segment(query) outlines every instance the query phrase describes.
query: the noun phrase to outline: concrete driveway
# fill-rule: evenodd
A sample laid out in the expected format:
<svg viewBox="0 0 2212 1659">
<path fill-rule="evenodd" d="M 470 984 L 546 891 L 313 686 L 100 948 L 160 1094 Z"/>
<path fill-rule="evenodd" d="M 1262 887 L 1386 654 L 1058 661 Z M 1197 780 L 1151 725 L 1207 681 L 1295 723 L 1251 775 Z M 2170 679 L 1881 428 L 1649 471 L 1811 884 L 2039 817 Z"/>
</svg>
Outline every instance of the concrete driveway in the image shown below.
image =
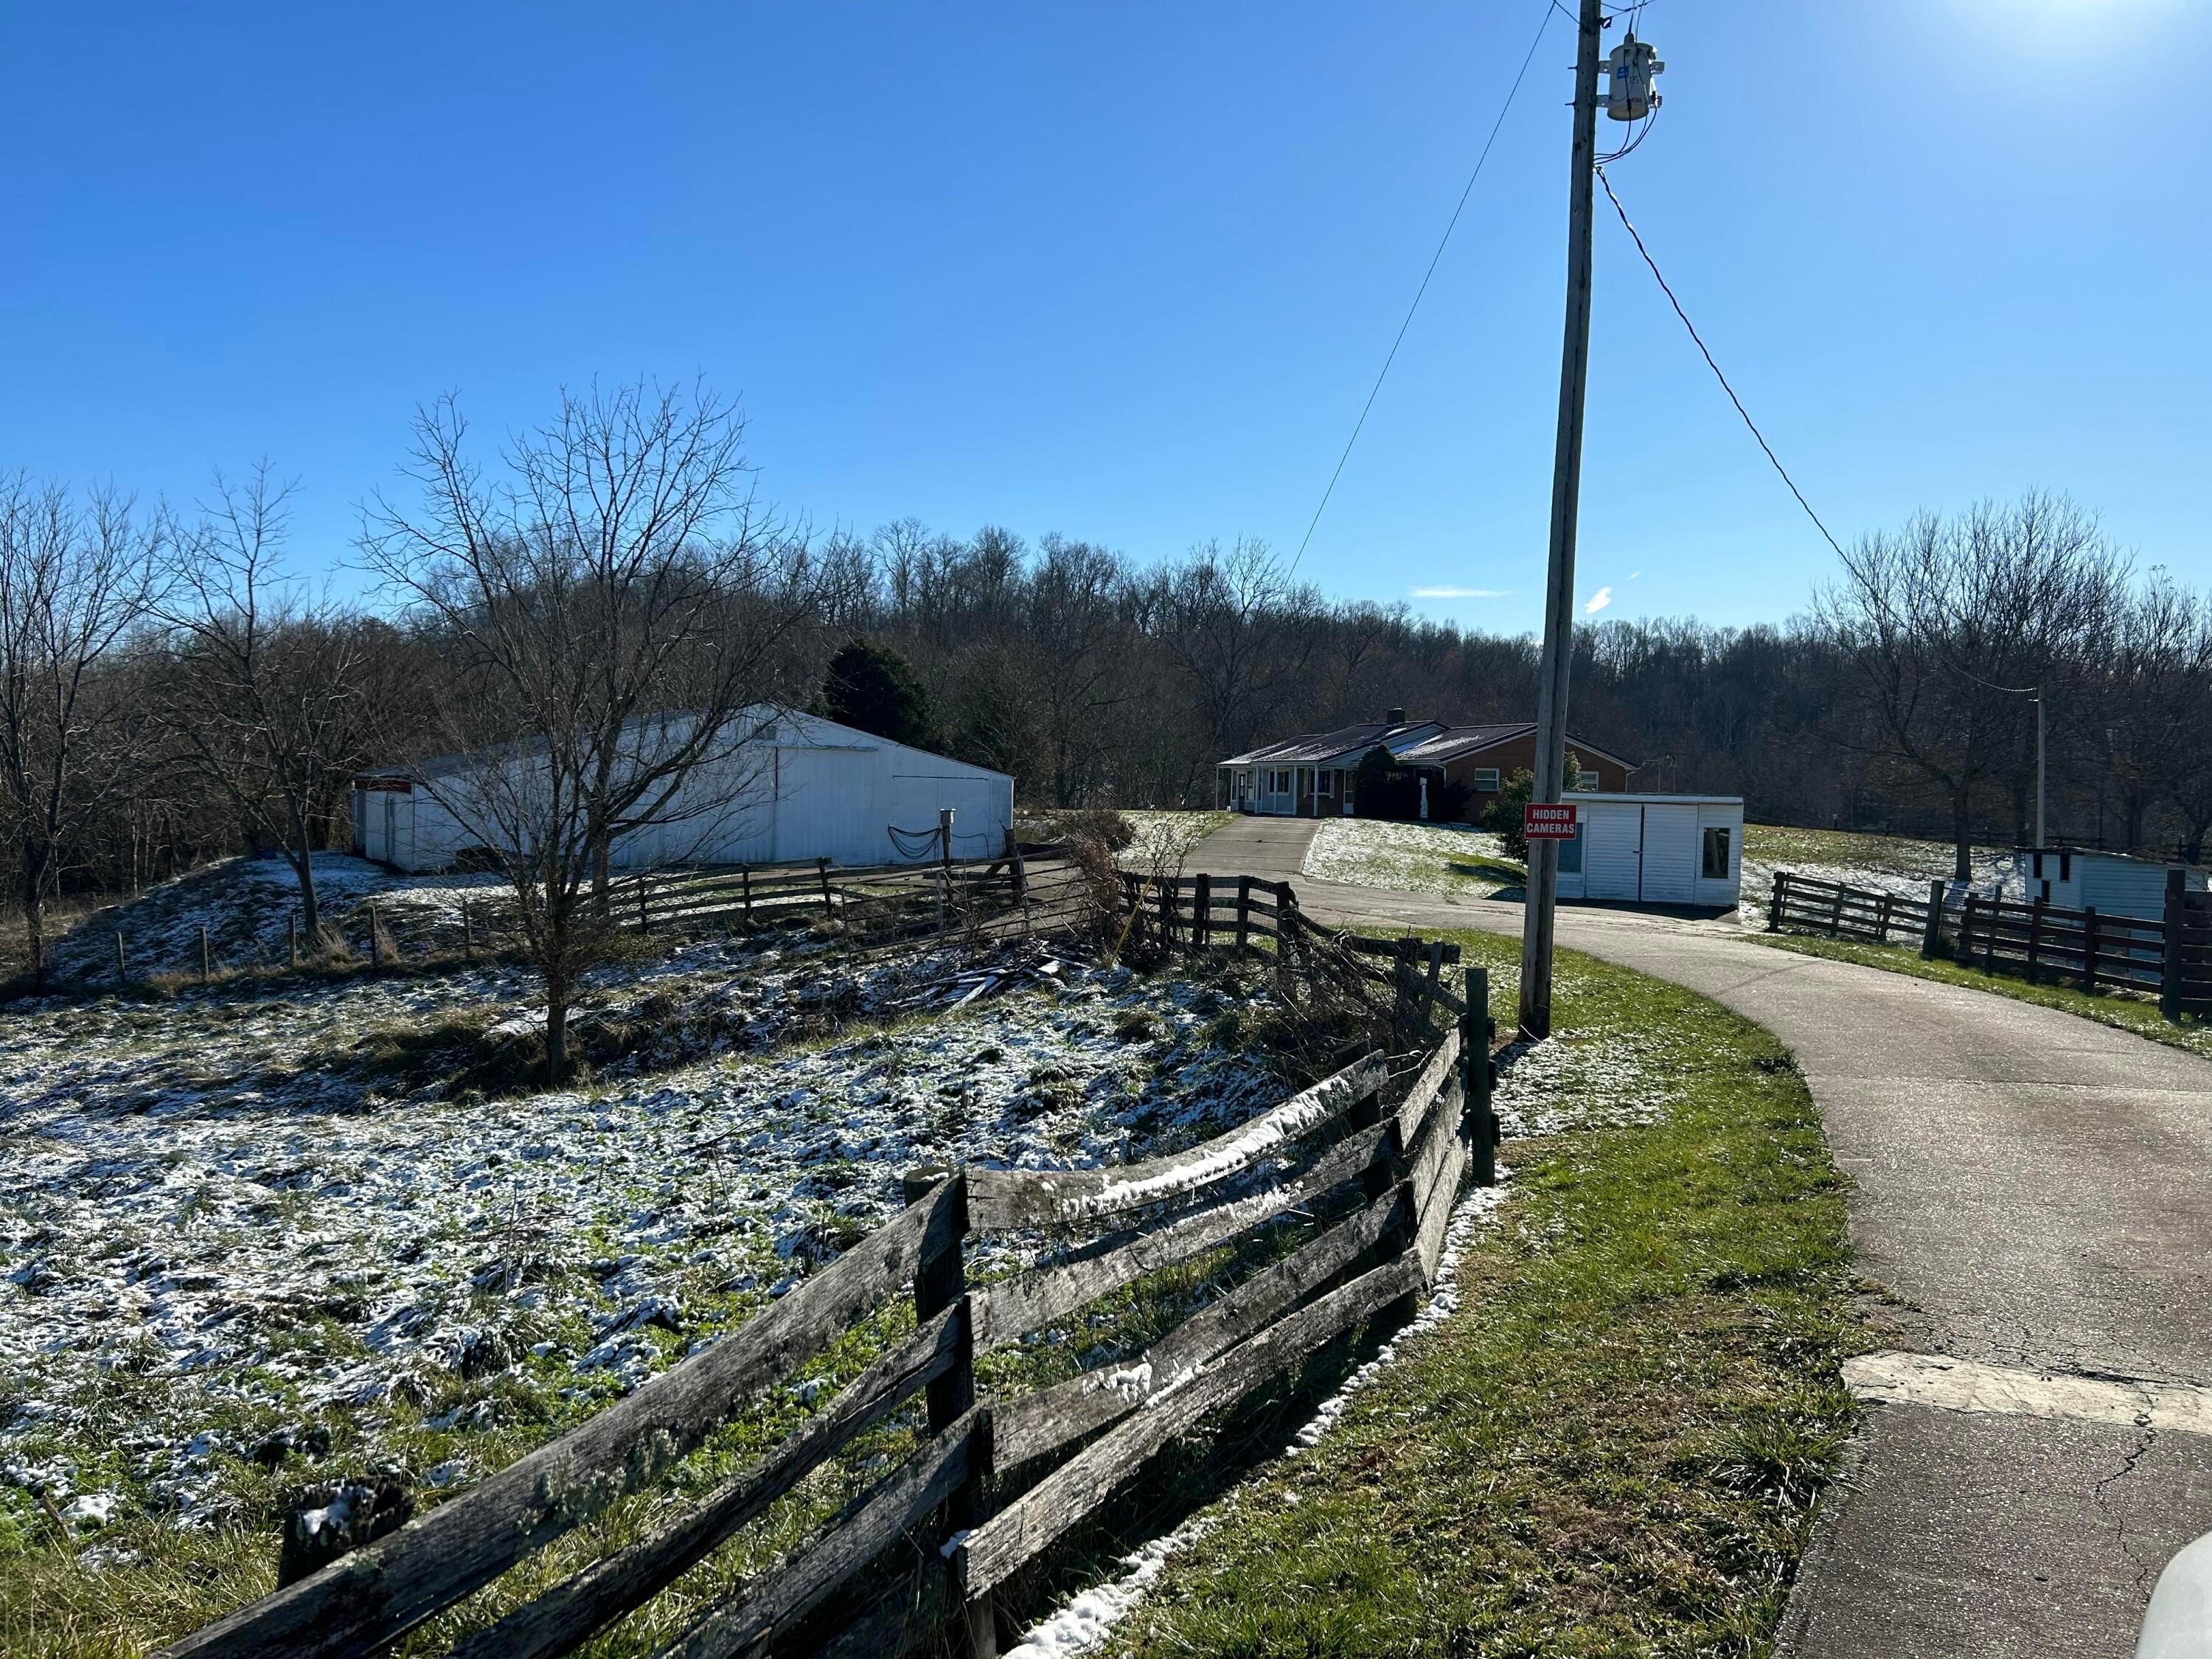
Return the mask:
<svg viewBox="0 0 2212 1659">
<path fill-rule="evenodd" d="M 1855 1178 L 1849 1218 L 1861 1273 L 1903 1302 L 1911 1353 L 1854 1362 L 1850 1380 L 1873 1404 L 1850 1479 L 1828 1501 L 1786 1619 L 1781 1650 L 1810 1659 L 2058 1655 L 2089 1659 L 2128 1656 L 2150 1586 L 2168 1555 L 2212 1525 L 2212 1063 L 2114 1030 L 1992 994 L 1775 951 L 1744 940 L 1733 918 L 1697 923 L 1572 906 L 1559 912 L 1560 944 L 1686 986 L 1767 1027 L 1793 1049 L 1820 1106 L 1839 1164 Z M 1291 878 L 1310 915 L 1334 924 L 1471 927 L 1518 935 L 1519 906 L 1378 891 Z M 1242 822 L 1205 843 L 1189 868 L 1235 872 L 1250 832 Z"/>
</svg>

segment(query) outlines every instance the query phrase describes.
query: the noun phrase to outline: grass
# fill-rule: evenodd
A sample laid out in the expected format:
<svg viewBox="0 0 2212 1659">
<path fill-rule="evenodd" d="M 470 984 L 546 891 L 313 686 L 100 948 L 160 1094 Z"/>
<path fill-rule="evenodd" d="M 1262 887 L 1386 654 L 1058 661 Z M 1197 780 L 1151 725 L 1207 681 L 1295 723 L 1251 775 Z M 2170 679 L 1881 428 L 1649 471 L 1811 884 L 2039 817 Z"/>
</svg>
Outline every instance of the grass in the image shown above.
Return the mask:
<svg viewBox="0 0 2212 1659">
<path fill-rule="evenodd" d="M 1502 856 L 1497 837 L 1425 823 L 1340 818 L 1323 821 L 1306 856 L 1304 872 L 1316 878 L 1401 891 L 1486 897 L 1505 886 L 1517 887 L 1526 879 L 1523 866 Z"/>
<path fill-rule="evenodd" d="M 1144 1656 L 1680 1656 L 1767 1652 L 1808 1536 L 1814 1501 L 1834 1472 L 1857 1410 L 1838 1376 L 1839 1358 L 1865 1344 L 1850 1306 L 1843 1190 L 1804 1082 L 1774 1038 L 1702 998 L 1563 952 L 1558 1006 L 1562 1032 L 1580 1044 L 1629 1043 L 1670 1100 L 1661 1121 L 1507 1143 L 1510 1180 L 1498 1224 L 1470 1242 L 1458 1267 L 1462 1310 L 1401 1354 L 1313 1449 L 1238 1488 L 1121 1635 L 1115 1650 Z M 1490 963 L 1502 1013 L 1514 997 L 1510 944 L 1459 935 L 1463 948 Z"/>
<path fill-rule="evenodd" d="M 1955 853 L 1951 842 L 1859 832 L 1748 824 L 1745 825 L 1743 856 L 1755 863 L 1772 866 L 1812 865 L 1875 871 L 1899 876 L 1934 878 L 1952 874 Z M 1995 855 L 2001 849 L 1977 845 L 1977 855 Z"/>
<path fill-rule="evenodd" d="M 1931 981 L 1968 988 L 2070 1013 L 2212 1059 L 2212 1026 L 2188 1015 L 2179 1024 L 2164 1019 L 2154 995 L 2127 989 L 2083 990 L 2077 982 L 2046 980 L 2033 985 L 2023 978 L 1971 967 L 1947 958 L 1923 959 L 1916 950 L 1797 933 L 1747 932 L 1743 937 L 1753 942 L 1802 954 L 1857 963 Z"/>
</svg>

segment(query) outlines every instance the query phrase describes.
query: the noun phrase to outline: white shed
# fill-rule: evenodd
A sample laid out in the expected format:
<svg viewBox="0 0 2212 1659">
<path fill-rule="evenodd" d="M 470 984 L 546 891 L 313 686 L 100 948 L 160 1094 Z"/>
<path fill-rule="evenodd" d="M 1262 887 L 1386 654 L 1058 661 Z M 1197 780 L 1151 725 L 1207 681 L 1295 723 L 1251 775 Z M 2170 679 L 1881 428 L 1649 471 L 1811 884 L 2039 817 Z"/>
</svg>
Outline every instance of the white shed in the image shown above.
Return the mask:
<svg viewBox="0 0 2212 1659">
<path fill-rule="evenodd" d="M 989 857 L 1005 849 L 1012 820 L 1013 782 L 1010 775 L 910 747 L 828 720 L 785 710 L 752 709 L 739 717 L 750 735 L 693 792 L 715 803 L 687 814 L 679 799 L 665 823 L 647 826 L 617 842 L 610 862 L 617 869 L 685 865 L 775 864 L 825 859 L 846 866 L 926 861 L 939 856 L 935 839 L 941 809 L 952 811 L 952 856 Z M 406 872 L 442 870 L 473 851 L 490 850 L 489 814 L 469 811 L 469 779 L 489 764 L 528 768 L 526 757 L 509 763 L 455 756 L 414 767 L 361 774 L 355 784 L 355 847 L 363 856 Z"/>
<path fill-rule="evenodd" d="M 1678 795 L 1578 793 L 1570 798 L 1579 811 L 1577 838 L 1562 843 L 1558 893 L 1564 898 L 1726 908 L 1738 902 L 1744 810 L 1741 798 Z"/>
<path fill-rule="evenodd" d="M 2027 897 L 2041 897 L 2052 907 L 2076 910 L 2094 908 L 2102 914 L 2150 920 L 2163 918 L 2169 869 L 2183 868 L 2186 887 L 2194 891 L 2206 890 L 2207 877 L 2203 870 L 2123 854 L 2063 848 L 2033 850 L 2023 858 L 2027 874 Z"/>
</svg>

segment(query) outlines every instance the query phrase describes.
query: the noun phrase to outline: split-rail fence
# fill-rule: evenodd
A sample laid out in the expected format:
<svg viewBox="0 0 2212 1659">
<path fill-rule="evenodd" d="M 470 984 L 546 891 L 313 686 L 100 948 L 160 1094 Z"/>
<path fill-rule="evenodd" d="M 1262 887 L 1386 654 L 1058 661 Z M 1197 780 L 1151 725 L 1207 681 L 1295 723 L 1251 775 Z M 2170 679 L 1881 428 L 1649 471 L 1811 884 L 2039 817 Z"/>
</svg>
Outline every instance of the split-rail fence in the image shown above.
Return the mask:
<svg viewBox="0 0 2212 1659">
<path fill-rule="evenodd" d="M 2212 896 L 2186 890 L 2181 872 L 2170 872 L 2164 917 L 2149 919 L 2054 906 L 2039 898 L 2028 902 L 1950 890 L 1947 882 L 1931 879 L 1925 897 L 1859 888 L 1777 870 L 1768 909 L 1768 929 L 1790 928 L 1881 944 L 1917 944 L 1924 957 L 1945 957 L 1991 973 L 2019 974 L 2032 982 L 2063 977 L 2089 990 L 2119 988 L 2155 994 L 2167 1018 L 2212 1014 Z"/>
<path fill-rule="evenodd" d="M 1215 896 L 1283 950 L 1325 949 L 1362 960 L 1397 992 L 1397 1029 L 1441 1031 L 1408 1053 L 1392 1042 L 1212 1140 L 1139 1164 L 1086 1169 L 915 1170 L 901 1213 L 739 1329 L 453 1500 L 175 1644 L 173 1659 L 369 1655 L 456 1604 L 628 1494 L 652 1488 L 752 1402 L 795 1377 L 843 1334 L 899 1297 L 911 1297 L 913 1329 L 759 1460 L 613 1552 L 539 1592 L 453 1650 L 473 1659 L 564 1655 L 657 1595 L 860 1436 L 921 1399 L 926 1438 L 801 1546 L 659 1650 L 668 1659 L 801 1652 L 882 1659 L 945 1638 L 985 1659 L 997 1650 L 996 1593 L 1101 1510 L 1169 1444 L 1350 1333 L 1406 1316 L 1437 1274 L 1449 1218 L 1464 1181 L 1495 1181 L 1486 975 L 1468 967 L 1456 994 L 1441 979 L 1448 954 L 1425 942 L 1352 939 L 1304 921 L 1289 888 L 1200 877 L 1176 881 L 1163 925 L 1184 949 L 1214 945 Z M 1286 1222 L 1311 1231 L 1294 1249 L 1255 1252 L 1244 1275 L 1137 1354 L 1002 1398 L 978 1390 L 976 1362 L 1161 1270 L 1229 1247 L 1257 1246 Z M 1046 1246 L 1028 1269 L 979 1284 L 968 1273 L 968 1241 L 995 1233 Z"/>
</svg>

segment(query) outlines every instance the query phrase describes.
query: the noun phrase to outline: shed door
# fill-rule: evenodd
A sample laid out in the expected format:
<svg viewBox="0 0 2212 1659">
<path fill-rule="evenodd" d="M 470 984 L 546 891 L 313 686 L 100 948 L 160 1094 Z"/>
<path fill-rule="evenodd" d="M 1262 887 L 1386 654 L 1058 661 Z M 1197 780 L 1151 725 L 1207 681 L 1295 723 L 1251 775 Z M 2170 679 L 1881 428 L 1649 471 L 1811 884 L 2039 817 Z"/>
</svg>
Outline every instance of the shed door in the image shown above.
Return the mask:
<svg viewBox="0 0 2212 1659">
<path fill-rule="evenodd" d="M 398 797 L 396 793 L 386 791 L 382 793 L 382 833 L 380 861 L 396 863 L 398 857 L 397 822 Z"/>
<path fill-rule="evenodd" d="M 1644 806 L 1642 900 L 1655 903 L 1692 903 L 1696 901 L 1699 854 L 1697 808 L 1693 805 L 1650 805 Z"/>
<path fill-rule="evenodd" d="M 779 792 L 775 807 L 775 860 L 791 861 L 826 857 L 839 864 L 854 866 L 881 862 L 888 838 L 883 803 L 877 798 L 881 753 L 874 749 L 784 749 L 780 755 Z"/>
<path fill-rule="evenodd" d="M 1635 900 L 1638 896 L 1638 877 L 1642 844 L 1640 810 L 1634 806 L 1613 806 L 1580 801 L 1581 816 L 1586 826 L 1583 866 L 1583 896 L 1588 899 Z"/>
</svg>

